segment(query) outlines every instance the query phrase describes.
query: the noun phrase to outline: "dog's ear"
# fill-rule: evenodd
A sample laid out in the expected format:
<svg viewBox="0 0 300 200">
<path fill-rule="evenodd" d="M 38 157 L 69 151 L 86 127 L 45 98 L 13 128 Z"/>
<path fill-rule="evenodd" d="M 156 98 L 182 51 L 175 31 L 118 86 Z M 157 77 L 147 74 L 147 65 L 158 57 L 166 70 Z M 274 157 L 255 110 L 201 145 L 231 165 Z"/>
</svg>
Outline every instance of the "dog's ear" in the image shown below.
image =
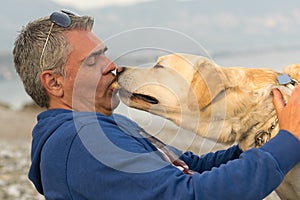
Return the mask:
<svg viewBox="0 0 300 200">
<path fill-rule="evenodd" d="M 199 109 L 201 110 L 210 104 L 216 96 L 225 90 L 223 82 L 223 75 L 221 70 L 219 66 L 218 66 L 214 63 L 210 61 L 205 61 L 201 60 L 201 62 L 196 63 L 194 67 L 196 69 L 191 82 L 191 87 L 189 91 L 188 105 L 190 106 L 190 109 Z M 193 96 L 194 98 L 196 95 L 197 103 L 199 105 L 195 105 L 196 101 L 195 103 Z"/>
<path fill-rule="evenodd" d="M 291 78 L 295 79 L 300 82 L 300 64 L 291 64 L 293 65 L 289 65 L 287 66 L 283 69 L 284 73 L 288 74 Z"/>
</svg>

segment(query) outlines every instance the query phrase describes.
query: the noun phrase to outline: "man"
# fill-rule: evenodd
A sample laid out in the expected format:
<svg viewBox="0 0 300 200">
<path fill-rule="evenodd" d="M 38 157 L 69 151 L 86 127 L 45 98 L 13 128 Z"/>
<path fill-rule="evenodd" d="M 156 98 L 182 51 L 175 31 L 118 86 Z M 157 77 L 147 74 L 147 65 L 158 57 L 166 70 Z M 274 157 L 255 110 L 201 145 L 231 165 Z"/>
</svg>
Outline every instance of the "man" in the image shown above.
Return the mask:
<svg viewBox="0 0 300 200">
<path fill-rule="evenodd" d="M 105 56 L 106 47 L 103 43 L 92 31 L 93 20 L 89 17 L 74 15 L 65 11 L 53 13 L 50 17 L 42 18 L 29 23 L 21 32 L 16 40 L 13 52 L 16 69 L 22 80 L 26 91 L 38 105 L 48 110 L 38 115 L 38 122 L 32 133 L 32 163 L 29 173 L 29 177 L 39 192 L 44 195 L 46 199 L 262 199 L 275 189 L 281 182 L 288 171 L 300 161 L 300 87 L 296 87 L 287 105 L 284 106 L 280 92 L 274 89 L 274 102 L 278 115 L 281 130 L 277 136 L 260 148 L 243 152 L 236 146 L 200 157 L 190 152 L 182 153 L 175 148 L 166 146 L 155 138 L 150 136 L 132 121 L 122 116 L 112 113 L 119 103 L 114 85 L 116 78 L 112 71 L 116 69 L 116 65 Z"/>
</svg>

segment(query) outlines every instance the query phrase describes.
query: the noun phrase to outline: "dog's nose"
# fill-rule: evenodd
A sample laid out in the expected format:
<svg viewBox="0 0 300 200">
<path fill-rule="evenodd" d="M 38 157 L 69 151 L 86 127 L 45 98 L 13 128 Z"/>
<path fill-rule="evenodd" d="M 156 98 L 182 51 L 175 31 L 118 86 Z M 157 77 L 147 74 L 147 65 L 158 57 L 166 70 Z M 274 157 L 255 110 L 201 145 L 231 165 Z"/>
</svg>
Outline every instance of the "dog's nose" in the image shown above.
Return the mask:
<svg viewBox="0 0 300 200">
<path fill-rule="evenodd" d="M 119 76 L 125 71 L 126 71 L 127 68 L 125 67 L 118 67 L 116 71 L 117 72 L 117 76 Z"/>
</svg>

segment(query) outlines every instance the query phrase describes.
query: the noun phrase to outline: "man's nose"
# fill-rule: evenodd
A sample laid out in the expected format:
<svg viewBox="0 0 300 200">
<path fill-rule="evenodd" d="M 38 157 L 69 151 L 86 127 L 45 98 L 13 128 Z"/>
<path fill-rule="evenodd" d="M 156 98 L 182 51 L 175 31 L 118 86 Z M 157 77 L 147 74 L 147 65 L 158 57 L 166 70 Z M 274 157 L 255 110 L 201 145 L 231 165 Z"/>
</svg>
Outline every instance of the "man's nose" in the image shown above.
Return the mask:
<svg viewBox="0 0 300 200">
<path fill-rule="evenodd" d="M 109 61 L 106 67 L 102 73 L 104 75 L 109 73 L 115 70 L 116 68 L 116 66 L 114 62 L 110 61 Z"/>
</svg>

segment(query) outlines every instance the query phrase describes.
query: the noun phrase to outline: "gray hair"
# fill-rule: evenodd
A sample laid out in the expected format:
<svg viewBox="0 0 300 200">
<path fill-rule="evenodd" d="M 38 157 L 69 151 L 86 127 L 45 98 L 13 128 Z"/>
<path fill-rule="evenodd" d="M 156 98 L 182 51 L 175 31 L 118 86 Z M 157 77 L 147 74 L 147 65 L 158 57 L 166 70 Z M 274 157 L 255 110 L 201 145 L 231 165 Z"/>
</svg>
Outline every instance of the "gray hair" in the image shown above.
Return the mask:
<svg viewBox="0 0 300 200">
<path fill-rule="evenodd" d="M 43 17 L 28 23 L 25 27 L 23 27 L 20 33 L 15 40 L 13 52 L 15 68 L 23 83 L 25 90 L 40 107 L 49 107 L 49 98 L 40 80 L 40 75 L 43 70 L 53 70 L 57 73 L 64 75 L 64 68 L 66 64 L 67 58 L 70 52 L 70 49 L 64 34 L 66 31 L 74 29 L 81 30 L 91 30 L 94 22 L 93 18 L 86 16 L 79 16 L 69 15 L 72 24 L 67 28 L 61 27 L 55 24 L 53 26 L 48 42 L 44 51 L 43 61 L 44 65 L 40 66 L 40 58 L 52 23 L 48 17 Z"/>
</svg>

